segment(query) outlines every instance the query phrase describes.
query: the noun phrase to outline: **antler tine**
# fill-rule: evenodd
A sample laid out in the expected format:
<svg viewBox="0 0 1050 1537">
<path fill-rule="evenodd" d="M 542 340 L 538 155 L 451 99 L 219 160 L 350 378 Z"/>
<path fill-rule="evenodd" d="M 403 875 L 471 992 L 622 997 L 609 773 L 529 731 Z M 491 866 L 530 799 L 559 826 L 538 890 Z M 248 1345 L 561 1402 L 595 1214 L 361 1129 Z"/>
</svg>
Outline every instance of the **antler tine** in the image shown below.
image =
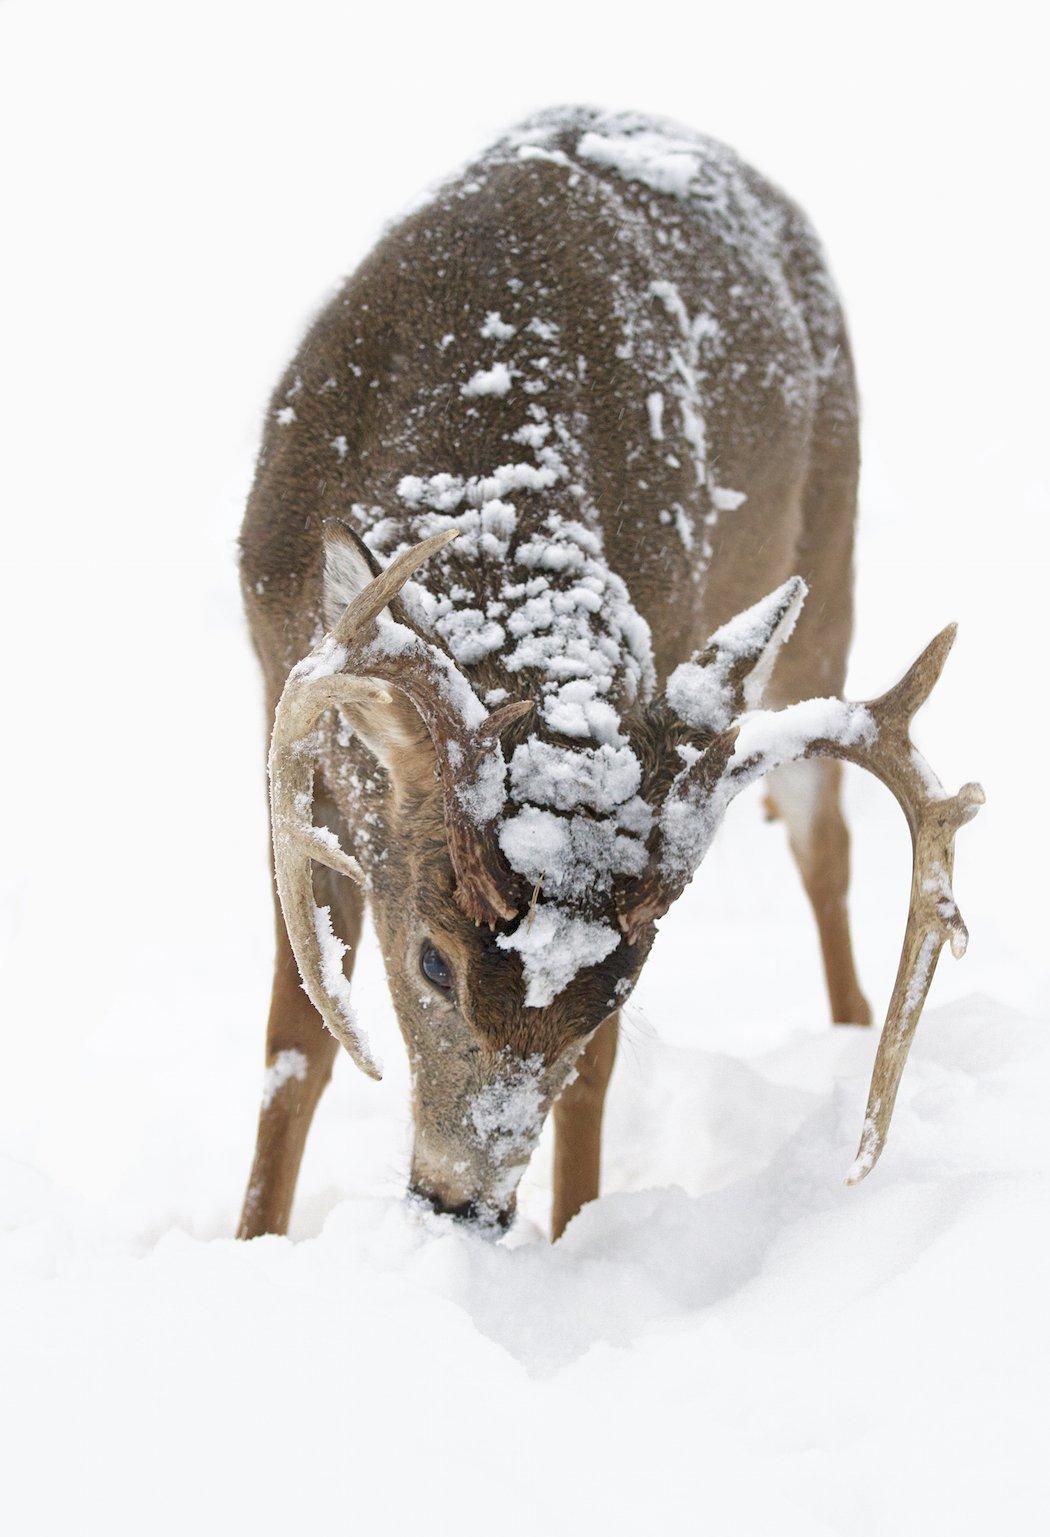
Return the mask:
<svg viewBox="0 0 1050 1537">
<path fill-rule="evenodd" d="M 313 678 L 292 674 L 277 706 L 269 760 L 272 831 L 276 882 L 285 924 L 305 990 L 332 1034 L 344 1045 L 359 1067 L 371 1078 L 381 1078 L 381 1070 L 357 1027 L 341 968 L 342 949 L 332 933 L 328 911 L 315 905 L 311 861 L 316 861 L 360 883 L 365 879 L 358 862 L 344 851 L 333 833 L 312 823 L 314 758 L 307 742 L 310 734 L 324 710 L 337 703 L 389 702 L 389 693 L 369 679 L 356 679 L 337 674 Z"/>
<path fill-rule="evenodd" d="M 459 529 L 450 529 L 432 535 L 401 553 L 348 604 L 332 631 L 335 641 L 347 646 L 398 594 L 415 571 L 435 553 L 459 536 Z"/>
<path fill-rule="evenodd" d="M 957 624 L 951 623 L 939 632 L 905 673 L 901 680 L 870 706 L 874 714 L 894 718 L 898 716 L 909 722 L 929 696 L 937 682 L 957 636 Z"/>
<path fill-rule="evenodd" d="M 495 741 L 509 725 L 533 711 L 535 701 L 529 699 L 514 701 L 502 706 L 490 714 L 488 718 L 478 729 L 477 735 L 480 740 Z"/>
</svg>

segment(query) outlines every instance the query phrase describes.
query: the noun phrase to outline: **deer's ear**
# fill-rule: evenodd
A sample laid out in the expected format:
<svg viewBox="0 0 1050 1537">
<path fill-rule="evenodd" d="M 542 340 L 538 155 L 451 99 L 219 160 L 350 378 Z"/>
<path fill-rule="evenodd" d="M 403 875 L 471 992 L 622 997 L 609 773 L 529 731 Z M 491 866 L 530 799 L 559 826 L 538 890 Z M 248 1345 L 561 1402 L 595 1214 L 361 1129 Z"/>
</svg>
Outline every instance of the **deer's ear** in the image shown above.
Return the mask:
<svg viewBox="0 0 1050 1537">
<path fill-rule="evenodd" d="M 417 710 L 399 690 L 391 686 L 389 704 L 370 702 L 345 709 L 353 729 L 398 785 L 405 787 L 409 780 L 434 776 L 434 754 L 430 738 Z M 349 603 L 358 596 L 382 570 L 377 559 L 352 528 L 337 518 L 327 518 L 324 523 L 323 609 L 326 629 L 331 631 Z M 398 602 L 396 615 L 387 607 L 380 614 L 404 623 L 405 617 Z"/>
<path fill-rule="evenodd" d="M 781 647 L 791 634 L 807 592 L 806 583 L 797 575 L 757 603 L 722 625 L 712 636 L 703 650 L 670 674 L 665 693 L 666 701 L 682 722 L 694 730 L 709 732 L 723 732 L 741 712 L 758 707 Z"/>
<path fill-rule="evenodd" d="M 376 558 L 353 529 L 339 519 L 332 517 L 324 521 L 322 530 L 324 538 L 323 601 L 325 629 L 331 630 L 349 603 L 382 571 Z"/>
</svg>

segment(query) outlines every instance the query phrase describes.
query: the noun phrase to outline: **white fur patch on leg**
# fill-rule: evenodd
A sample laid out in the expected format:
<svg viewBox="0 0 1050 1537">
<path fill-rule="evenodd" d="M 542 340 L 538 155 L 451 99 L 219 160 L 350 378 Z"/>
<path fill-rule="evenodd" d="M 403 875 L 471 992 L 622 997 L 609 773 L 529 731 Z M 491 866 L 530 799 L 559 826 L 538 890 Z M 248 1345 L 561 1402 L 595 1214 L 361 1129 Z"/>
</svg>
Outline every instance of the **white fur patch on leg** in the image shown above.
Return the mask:
<svg viewBox="0 0 1050 1537">
<path fill-rule="evenodd" d="M 793 840 L 800 848 L 807 849 L 810 845 L 826 776 L 826 765 L 818 761 L 800 760 L 783 764 L 767 777 L 769 793 Z"/>
</svg>

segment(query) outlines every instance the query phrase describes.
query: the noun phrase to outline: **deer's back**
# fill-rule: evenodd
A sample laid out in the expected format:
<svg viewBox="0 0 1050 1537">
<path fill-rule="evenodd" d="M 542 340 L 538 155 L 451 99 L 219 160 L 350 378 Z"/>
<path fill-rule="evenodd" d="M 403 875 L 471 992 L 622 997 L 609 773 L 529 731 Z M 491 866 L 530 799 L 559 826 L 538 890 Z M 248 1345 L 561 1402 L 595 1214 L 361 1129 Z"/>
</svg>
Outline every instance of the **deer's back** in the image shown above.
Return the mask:
<svg viewBox="0 0 1050 1537">
<path fill-rule="evenodd" d="M 383 558 L 451 518 L 464 530 L 414 596 L 420 618 L 436 625 L 483 692 L 505 682 L 504 660 L 522 643 L 511 622 L 531 599 L 517 590 L 546 576 L 558 589 L 552 518 L 589 561 L 599 560 L 626 583 L 631 607 L 651 626 L 658 674 L 689 652 L 709 629 L 787 575 L 799 530 L 800 498 L 822 398 L 834 388 L 841 433 L 855 435 L 853 388 L 840 313 L 815 240 L 797 209 L 722 146 L 672 126 L 570 108 L 545 114 L 511 133 L 391 230 L 318 318 L 275 394 L 243 536 L 243 574 L 257 645 L 275 681 L 317 637 L 320 613 L 320 525 L 328 515 L 347 519 Z"/>
</svg>

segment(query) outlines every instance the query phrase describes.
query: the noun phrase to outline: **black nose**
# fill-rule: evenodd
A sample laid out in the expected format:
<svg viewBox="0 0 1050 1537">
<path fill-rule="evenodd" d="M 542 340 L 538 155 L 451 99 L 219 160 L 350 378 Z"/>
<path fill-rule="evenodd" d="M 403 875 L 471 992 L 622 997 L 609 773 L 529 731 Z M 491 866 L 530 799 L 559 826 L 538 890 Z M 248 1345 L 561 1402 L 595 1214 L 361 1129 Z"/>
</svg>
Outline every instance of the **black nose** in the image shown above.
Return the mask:
<svg viewBox="0 0 1050 1537">
<path fill-rule="evenodd" d="M 408 1189 L 411 1196 L 424 1202 L 436 1212 L 464 1222 L 488 1227 L 497 1226 L 505 1231 L 512 1225 L 515 1213 L 513 1204 L 508 1209 L 497 1213 L 489 1206 L 472 1199 L 455 1204 L 445 1201 L 440 1195 L 412 1184 Z"/>
</svg>

